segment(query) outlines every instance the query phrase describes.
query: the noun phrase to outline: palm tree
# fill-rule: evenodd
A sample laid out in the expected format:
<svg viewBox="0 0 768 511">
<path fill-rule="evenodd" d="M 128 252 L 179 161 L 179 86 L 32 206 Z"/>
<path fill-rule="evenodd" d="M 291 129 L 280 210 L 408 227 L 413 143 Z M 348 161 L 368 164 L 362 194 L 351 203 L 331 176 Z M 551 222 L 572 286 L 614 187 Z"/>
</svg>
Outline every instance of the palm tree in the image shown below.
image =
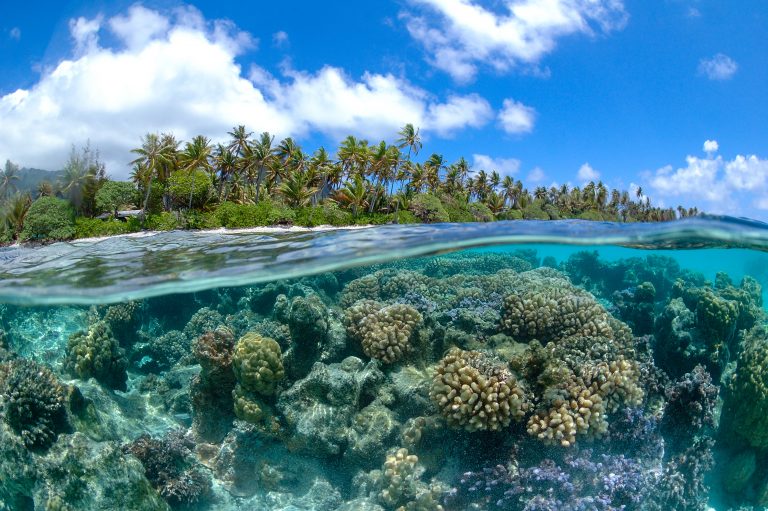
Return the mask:
<svg viewBox="0 0 768 511">
<path fill-rule="evenodd" d="M 142 139 L 142 144 L 140 148 L 135 148 L 130 151 L 139 156 L 130 163 L 135 166 L 134 179 L 141 179 L 140 183 L 146 187 L 145 197 L 142 212 L 146 214 L 153 179 L 157 178 L 162 182 L 169 174 L 168 170 L 174 168 L 177 145 L 173 136 L 164 134 L 162 138 L 154 133 L 148 133 Z"/>
<path fill-rule="evenodd" d="M 2 211 L 0 211 L 3 228 L 10 232 L 11 238 L 15 239 L 21 231 L 24 221 L 26 215 L 32 202 L 31 198 L 28 193 L 22 194 L 17 192 L 9 197 Z"/>
<path fill-rule="evenodd" d="M 16 183 L 21 179 L 18 175 L 19 169 L 18 165 L 14 164 L 10 160 L 6 160 L 4 168 L 0 173 L 0 198 L 4 198 L 17 190 L 17 186 Z"/>
<path fill-rule="evenodd" d="M 312 198 L 317 191 L 317 187 L 311 186 L 311 177 L 309 172 L 296 171 L 288 173 L 278 186 L 278 192 L 283 198 L 287 205 L 293 207 L 303 207 L 309 205 Z"/>
<path fill-rule="evenodd" d="M 275 137 L 266 132 L 262 132 L 258 139 L 255 143 L 246 146 L 246 152 L 244 157 L 246 161 L 245 167 L 249 184 L 253 187 L 253 175 L 256 174 L 255 193 L 255 203 L 259 203 L 260 188 L 268 167 L 270 167 L 275 159 L 274 151 L 272 145 Z"/>
<path fill-rule="evenodd" d="M 369 184 L 360 174 L 355 174 L 350 182 L 349 180 L 344 187 L 336 191 L 332 197 L 333 201 L 346 208 L 352 208 L 353 212 L 353 216 L 357 217 L 359 210 L 365 207 L 368 203 Z"/>
<path fill-rule="evenodd" d="M 408 123 L 398 133 L 400 137 L 397 141 L 398 148 L 408 147 L 407 159 L 410 160 L 411 154 L 417 155 L 423 146 L 418 128 L 414 128 L 413 124 Z"/>
<path fill-rule="evenodd" d="M 84 191 L 96 181 L 99 168 L 96 160 L 88 145 L 80 151 L 73 146 L 68 160 L 59 179 L 59 189 L 70 201 L 74 206 L 76 210 L 80 210 L 83 205 Z"/>
<path fill-rule="evenodd" d="M 194 176 L 197 171 L 202 170 L 212 175 L 213 166 L 211 162 L 212 158 L 212 146 L 209 138 L 199 135 L 192 139 L 192 141 L 186 143 L 184 151 L 179 156 L 179 162 L 181 169 L 189 173 L 190 177 L 189 210 L 191 208 L 194 189 Z"/>
<path fill-rule="evenodd" d="M 235 152 L 230 147 L 226 147 L 219 143 L 214 157 L 215 165 L 219 170 L 219 179 L 218 194 L 221 201 L 226 201 L 229 189 L 225 194 L 224 190 L 230 180 L 236 173 L 241 160 L 237 156 Z"/>
</svg>

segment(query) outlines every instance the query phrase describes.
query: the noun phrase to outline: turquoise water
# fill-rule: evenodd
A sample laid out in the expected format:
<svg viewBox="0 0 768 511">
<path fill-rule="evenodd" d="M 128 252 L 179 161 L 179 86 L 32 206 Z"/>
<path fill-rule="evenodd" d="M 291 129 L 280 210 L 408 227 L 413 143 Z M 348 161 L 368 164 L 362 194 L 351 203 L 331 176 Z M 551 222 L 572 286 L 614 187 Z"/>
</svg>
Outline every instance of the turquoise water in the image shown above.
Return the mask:
<svg viewBox="0 0 768 511">
<path fill-rule="evenodd" d="M 768 285 L 768 231 L 765 224 L 721 217 L 664 224 L 619 224 L 579 222 L 503 222 L 488 224 L 398 226 L 320 231 L 172 232 L 0 250 L 0 509 L 425 510 L 742 510 L 768 507 L 768 340 L 764 290 Z"/>
</svg>

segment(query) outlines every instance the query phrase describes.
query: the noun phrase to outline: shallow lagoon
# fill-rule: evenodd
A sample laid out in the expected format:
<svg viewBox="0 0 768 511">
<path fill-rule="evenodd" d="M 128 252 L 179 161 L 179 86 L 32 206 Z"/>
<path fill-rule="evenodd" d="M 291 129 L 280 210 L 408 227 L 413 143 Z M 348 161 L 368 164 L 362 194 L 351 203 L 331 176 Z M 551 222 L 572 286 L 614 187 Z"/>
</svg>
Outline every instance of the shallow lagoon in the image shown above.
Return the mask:
<svg viewBox="0 0 768 511">
<path fill-rule="evenodd" d="M 0 509 L 137 509 L 446 510 L 761 509 L 768 504 L 768 342 L 764 304 L 768 234 L 763 225 L 726 219 L 636 226 L 579 222 L 522 222 L 450 226 L 389 227 L 321 232 L 205 233 L 182 232 L 0 251 L 0 327 L 4 332 L 0 361 Z"/>
</svg>

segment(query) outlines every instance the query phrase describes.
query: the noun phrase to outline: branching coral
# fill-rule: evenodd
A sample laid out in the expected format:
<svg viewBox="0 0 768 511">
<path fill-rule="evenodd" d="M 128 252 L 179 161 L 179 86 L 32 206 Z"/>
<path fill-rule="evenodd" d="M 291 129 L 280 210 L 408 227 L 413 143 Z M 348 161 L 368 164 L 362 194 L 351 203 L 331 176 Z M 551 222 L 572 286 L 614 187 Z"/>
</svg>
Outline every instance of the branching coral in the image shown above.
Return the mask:
<svg viewBox="0 0 768 511">
<path fill-rule="evenodd" d="M 71 335 L 68 341 L 65 368 L 75 376 L 82 379 L 92 377 L 109 388 L 125 391 L 127 378 L 126 368 L 127 364 L 124 351 L 113 336 L 110 327 L 102 320 L 91 325 L 87 332 L 81 331 Z"/>
<path fill-rule="evenodd" d="M 16 359 L 0 365 L 0 412 L 4 420 L 21 439 L 27 448 L 48 448 L 56 439 L 57 435 L 66 428 L 66 411 L 64 406 L 65 396 L 64 390 L 53 373 L 46 367 L 28 359 Z"/>
<path fill-rule="evenodd" d="M 518 421 L 522 419 L 528 406 L 525 394 L 517 380 L 505 365 L 497 360 L 480 352 L 452 349 L 438 364 L 430 392 L 430 396 L 450 425 L 463 428 L 469 431 L 488 430 L 499 430 L 509 425 L 513 419 Z"/>
<path fill-rule="evenodd" d="M 413 349 L 413 337 L 422 320 L 422 315 L 412 306 L 400 303 L 386 306 L 382 303 L 371 300 L 360 300 L 345 311 L 345 322 L 347 333 L 350 337 L 359 341 L 366 355 L 388 364 L 400 361 Z"/>
<path fill-rule="evenodd" d="M 505 298 L 503 306 L 502 326 L 507 333 L 518 340 L 538 339 L 543 342 L 571 336 L 597 336 L 612 337 L 613 333 L 609 321 L 609 315 L 589 294 L 568 289 L 552 288 L 539 291 L 528 291 L 510 294 Z"/>
<path fill-rule="evenodd" d="M 442 511 L 443 507 L 439 503 L 439 489 L 431 487 L 420 480 L 424 470 L 418 463 L 418 456 L 409 453 L 407 449 L 402 448 L 391 451 L 386 457 L 379 483 L 380 489 L 378 496 L 379 501 L 389 509 L 394 509 L 398 511 Z"/>
</svg>

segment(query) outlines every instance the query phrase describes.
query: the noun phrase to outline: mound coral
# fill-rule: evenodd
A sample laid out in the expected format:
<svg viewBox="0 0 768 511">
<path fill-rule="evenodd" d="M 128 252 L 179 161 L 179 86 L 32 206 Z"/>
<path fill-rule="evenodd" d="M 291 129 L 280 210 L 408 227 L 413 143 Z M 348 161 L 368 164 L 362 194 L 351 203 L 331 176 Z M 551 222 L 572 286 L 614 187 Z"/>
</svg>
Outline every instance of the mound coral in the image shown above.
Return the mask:
<svg viewBox="0 0 768 511">
<path fill-rule="evenodd" d="M 223 439 L 232 423 L 234 409 L 233 392 L 236 381 L 232 363 L 235 344 L 234 334 L 225 327 L 219 327 L 215 331 L 206 333 L 197 338 L 192 345 L 193 355 L 201 366 L 201 373 L 193 379 L 191 385 L 191 401 L 193 413 L 193 429 L 202 439 L 215 442 Z"/>
<path fill-rule="evenodd" d="M 107 387 L 118 390 L 125 391 L 127 378 L 126 368 L 127 362 L 124 351 L 113 336 L 110 328 L 105 321 L 98 321 L 90 326 L 87 332 L 81 331 L 71 335 L 67 344 L 65 364 L 66 369 L 75 376 L 81 379 L 86 379 L 92 377 Z"/>
<path fill-rule="evenodd" d="M 421 480 L 424 469 L 420 464 L 417 456 L 408 452 L 406 448 L 399 448 L 391 451 L 386 457 L 381 474 L 374 474 L 375 485 L 379 490 L 375 498 L 388 509 L 393 509 L 397 511 L 442 511 L 443 507 L 439 502 L 441 488 L 427 484 Z"/>
<path fill-rule="evenodd" d="M 282 362 L 282 354 L 279 344 L 274 340 L 251 332 L 246 334 L 237 342 L 232 358 L 232 365 L 237 382 L 233 395 L 235 413 L 239 418 L 254 423 L 260 421 L 264 417 L 263 405 L 259 396 L 270 396 L 275 393 L 278 382 L 284 378 L 285 374 Z"/>
<path fill-rule="evenodd" d="M 0 364 L 0 412 L 4 420 L 19 437 L 27 448 L 48 448 L 56 439 L 58 434 L 66 429 L 65 391 L 53 373 L 46 367 L 28 359 L 16 359 L 4 364 Z"/>
<path fill-rule="evenodd" d="M 254 333 L 247 333 L 237 341 L 232 358 L 233 369 L 239 385 L 246 391 L 268 396 L 274 394 L 277 384 L 284 376 L 280 346 L 275 340 L 263 337 Z"/>
<path fill-rule="evenodd" d="M 464 428 L 468 431 L 489 430 L 493 431 L 502 429 L 510 424 L 511 420 L 522 420 L 528 405 L 524 391 L 516 379 L 503 363 L 481 352 L 452 349 L 438 364 L 429 395 L 451 426 Z"/>
<path fill-rule="evenodd" d="M 742 345 L 742 350 L 738 358 L 736 370 L 726 387 L 726 394 L 722 416 L 722 428 L 736 436 L 735 440 L 739 440 L 753 447 L 764 449 L 768 447 L 768 328 L 760 326 L 750 331 Z"/>
</svg>

